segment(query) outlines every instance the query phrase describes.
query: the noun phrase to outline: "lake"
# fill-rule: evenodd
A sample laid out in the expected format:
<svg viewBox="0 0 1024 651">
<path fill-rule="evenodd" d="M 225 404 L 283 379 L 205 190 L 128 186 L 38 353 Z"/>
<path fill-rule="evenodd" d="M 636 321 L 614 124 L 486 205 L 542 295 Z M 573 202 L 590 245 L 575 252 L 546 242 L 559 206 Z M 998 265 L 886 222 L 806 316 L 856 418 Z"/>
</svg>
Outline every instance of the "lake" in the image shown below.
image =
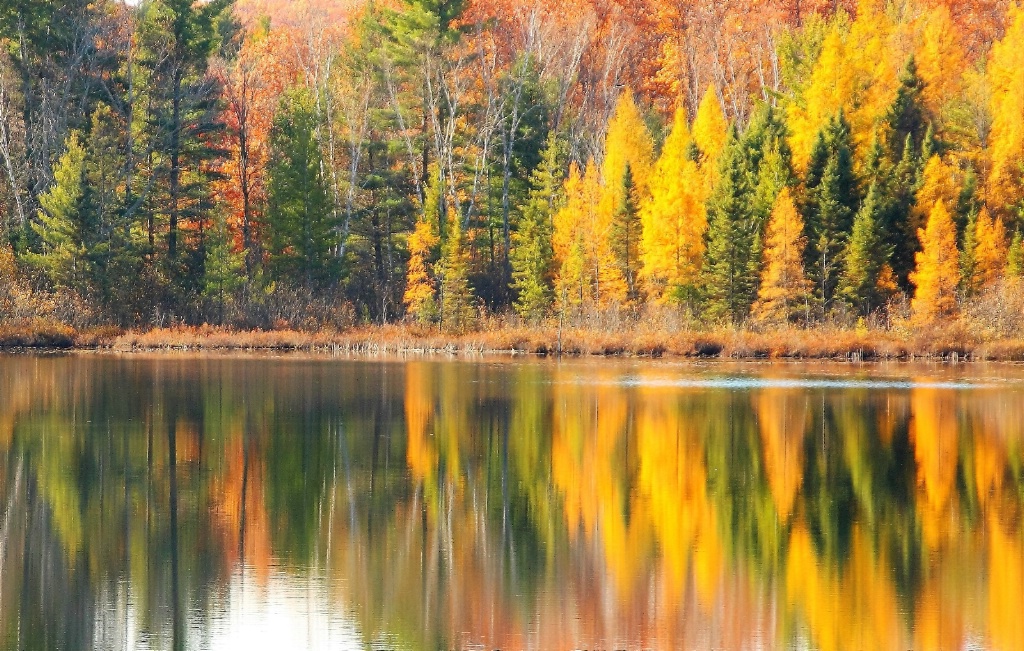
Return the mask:
<svg viewBox="0 0 1024 651">
<path fill-rule="evenodd" d="M 956 366 L 679 363 L 656 361 L 366 360 L 296 357 L 76 355 L 0 356 L 0 647 L 7 649 L 861 649 L 1024 649 L 1024 368 L 995 365 Z"/>
</svg>

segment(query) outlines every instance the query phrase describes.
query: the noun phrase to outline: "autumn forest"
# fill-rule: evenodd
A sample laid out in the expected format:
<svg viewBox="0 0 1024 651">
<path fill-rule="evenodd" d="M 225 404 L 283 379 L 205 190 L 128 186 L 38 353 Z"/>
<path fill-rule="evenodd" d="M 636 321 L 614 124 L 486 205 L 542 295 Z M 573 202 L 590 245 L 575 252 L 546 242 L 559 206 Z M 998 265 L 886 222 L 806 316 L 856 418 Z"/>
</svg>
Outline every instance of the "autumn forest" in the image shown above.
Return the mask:
<svg viewBox="0 0 1024 651">
<path fill-rule="evenodd" d="M 555 323 L 620 328 L 643 321 L 690 328 L 910 330 L 950 324 L 981 338 L 1022 338 L 1024 253 L 1024 9 L 1008 1 L 627 0 L 329 0 L 291 3 L 172 0 L 2 0 L 0 12 L 0 324 L 51 322 L 82 328 L 213 324 L 244 329 L 317 329 L 400 322 L 444 332 L 467 332 L 501 321 L 529 327 Z"/>
</svg>

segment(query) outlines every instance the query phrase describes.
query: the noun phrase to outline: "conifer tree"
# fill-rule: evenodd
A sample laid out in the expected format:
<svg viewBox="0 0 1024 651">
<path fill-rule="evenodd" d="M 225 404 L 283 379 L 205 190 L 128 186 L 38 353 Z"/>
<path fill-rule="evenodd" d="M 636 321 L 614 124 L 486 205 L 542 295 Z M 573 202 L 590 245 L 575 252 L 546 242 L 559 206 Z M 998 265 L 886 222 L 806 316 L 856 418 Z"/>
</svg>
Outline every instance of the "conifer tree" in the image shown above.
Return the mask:
<svg viewBox="0 0 1024 651">
<path fill-rule="evenodd" d="M 268 220 L 270 265 L 279 278 L 297 279 L 306 289 L 323 286 L 335 278 L 337 261 L 333 254 L 337 242 L 333 208 L 324 174 L 324 164 L 315 133 L 317 120 L 312 98 L 306 90 L 295 89 L 283 98 L 271 135 L 271 161 L 268 171 Z"/>
<path fill-rule="evenodd" d="M 754 319 L 769 323 L 786 323 L 806 307 L 811 286 L 805 276 L 803 266 L 806 241 L 804 234 L 804 224 L 789 190 L 784 187 L 779 195 L 767 226 L 766 244 L 764 248 L 760 287 L 753 308 Z"/>
<path fill-rule="evenodd" d="M 430 182 L 424 190 L 424 207 L 408 240 L 410 258 L 407 269 L 406 284 L 403 300 L 407 313 L 412 316 L 422 325 L 426 325 L 438 317 L 438 307 L 435 295 L 437 289 L 434 271 L 434 262 L 437 258 L 436 249 L 440 241 L 439 228 L 441 193 L 437 170 L 432 168 L 430 172 Z"/>
<path fill-rule="evenodd" d="M 469 253 L 463 235 L 461 221 L 453 211 L 450 215 L 442 247 L 441 257 L 437 265 L 437 271 L 440 299 L 440 327 L 449 331 L 460 332 L 471 327 L 475 321 L 475 315 L 473 291 L 469 283 Z"/>
<path fill-rule="evenodd" d="M 989 112 L 992 117 L 992 122 L 988 140 L 991 159 L 988 196 L 996 211 L 1005 210 L 1017 202 L 1024 193 L 1024 140 L 1021 136 L 1024 131 L 1024 28 L 1024 8 L 1015 3 L 1010 5 L 1007 16 L 1007 29 L 1002 39 L 993 45 L 986 71 L 986 75 L 990 90 Z"/>
<path fill-rule="evenodd" d="M 672 130 L 666 140 L 652 176 L 650 198 L 641 208 L 642 235 L 642 276 L 653 298 L 659 302 L 683 300 L 686 295 L 692 295 L 701 269 L 705 247 L 704 238 L 707 227 L 707 219 L 698 164 L 690 157 L 692 143 L 684 110 L 680 107 L 675 113 Z"/>
<path fill-rule="evenodd" d="M 649 191 L 650 177 L 654 162 L 654 144 L 646 125 L 630 91 L 626 90 L 620 96 L 613 115 L 608 125 L 608 130 L 605 142 L 605 154 L 601 170 L 605 189 L 602 199 L 603 211 L 610 217 L 618 210 L 622 203 L 624 189 L 621 182 L 629 168 L 639 196 L 644 197 Z"/>
<path fill-rule="evenodd" d="M 715 319 L 725 319 L 736 325 L 746 317 L 756 294 L 757 276 L 756 269 L 751 268 L 752 261 L 756 261 L 755 250 L 757 238 L 751 213 L 751 194 L 744 166 L 742 147 L 734 129 L 722 157 L 718 183 L 708 202 L 709 225 L 706 274 L 704 284 L 709 316 Z"/>
<path fill-rule="evenodd" d="M 692 137 L 698 153 L 698 162 L 708 190 L 714 185 L 720 165 L 720 158 L 727 144 L 729 127 L 724 114 L 716 91 L 713 85 L 709 85 L 701 100 L 694 118 L 692 129 Z"/>
<path fill-rule="evenodd" d="M 1007 263 L 1006 272 L 1007 276 L 1018 279 L 1024 277 L 1024 239 L 1019 229 L 1014 234 L 1007 255 Z"/>
<path fill-rule="evenodd" d="M 808 199 L 806 206 L 809 237 L 809 269 L 823 313 L 827 313 L 830 308 L 841 269 L 841 257 L 851 230 L 857 199 L 850 130 L 842 111 L 829 122 L 816 150 L 824 149 L 824 154 L 816 152 L 812 157 L 811 166 L 822 164 L 815 156 L 824 158 L 819 178 L 815 178 L 818 172 L 809 168 L 809 179 L 807 187 Z"/>
<path fill-rule="evenodd" d="M 561 208 L 560 144 L 551 133 L 538 167 L 532 175 L 530 196 L 524 208 L 513 242 L 511 261 L 513 272 L 513 289 L 516 295 L 515 309 L 522 317 L 535 323 L 541 320 L 550 306 L 553 298 L 554 260 L 552 245 L 553 215 Z"/>
<path fill-rule="evenodd" d="M 954 314 L 956 307 L 956 291 L 960 281 L 960 272 L 956 239 L 956 230 L 949 212 L 941 201 L 935 204 L 930 214 L 926 228 L 921 231 L 922 250 L 916 256 L 917 265 L 910 279 L 916 289 L 911 305 L 915 322 L 926 323 L 940 317 Z"/>
<path fill-rule="evenodd" d="M 40 253 L 31 253 L 26 256 L 28 261 L 44 271 L 54 285 L 80 290 L 84 275 L 85 251 L 80 207 L 84 192 L 84 180 L 86 151 L 80 142 L 78 132 L 72 132 L 66 142 L 66 149 L 53 169 L 54 183 L 39 199 L 40 208 L 37 219 L 31 225 L 41 241 Z"/>
<path fill-rule="evenodd" d="M 961 280 L 961 286 L 966 296 L 974 295 L 980 287 L 980 280 L 977 273 L 978 267 L 977 253 L 978 213 L 973 212 L 969 215 L 967 224 L 964 230 L 959 257 Z"/>
<path fill-rule="evenodd" d="M 1007 257 L 1006 231 L 1001 217 L 993 218 L 986 209 L 982 209 L 976 220 L 975 249 L 975 267 L 974 271 L 977 282 L 977 288 L 982 289 L 992 286 L 1003 274 Z"/>
<path fill-rule="evenodd" d="M 222 218 L 217 220 L 214 227 L 207 235 L 207 255 L 204 269 L 203 296 L 214 303 L 218 323 L 223 324 L 226 307 L 233 302 L 235 294 L 244 284 L 244 253 L 234 250 L 226 220 Z"/>
<path fill-rule="evenodd" d="M 880 284 L 892 247 L 886 245 L 882 221 L 883 202 L 876 182 L 870 186 L 864 202 L 854 219 L 852 233 L 844 254 L 843 269 L 838 288 L 838 295 L 859 312 L 866 315 L 879 305 L 882 299 Z"/>
<path fill-rule="evenodd" d="M 923 103 L 924 84 L 918 74 L 917 65 L 912 55 L 907 62 L 900 76 L 895 98 L 883 117 L 887 128 L 888 148 L 892 158 L 897 161 L 904 156 L 908 147 L 916 155 L 925 143 L 925 138 L 929 133 L 928 122 Z"/>
<path fill-rule="evenodd" d="M 626 299 L 629 303 L 636 303 L 640 296 L 639 280 L 640 258 L 641 224 L 638 207 L 638 189 L 634 181 L 631 165 L 627 165 L 621 182 L 622 188 L 620 204 L 614 215 L 611 230 L 612 249 L 614 260 L 625 283 L 627 292 Z"/>
</svg>

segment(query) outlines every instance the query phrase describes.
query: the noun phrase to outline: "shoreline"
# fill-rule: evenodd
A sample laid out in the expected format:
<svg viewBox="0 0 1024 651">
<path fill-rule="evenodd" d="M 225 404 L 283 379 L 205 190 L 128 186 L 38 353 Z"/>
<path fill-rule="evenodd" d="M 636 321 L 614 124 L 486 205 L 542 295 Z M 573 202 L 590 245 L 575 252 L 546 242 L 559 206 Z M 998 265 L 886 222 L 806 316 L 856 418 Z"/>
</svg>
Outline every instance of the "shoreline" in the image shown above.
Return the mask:
<svg viewBox="0 0 1024 651">
<path fill-rule="evenodd" d="M 833 328 L 799 329 L 793 328 L 768 331 L 724 330 L 664 332 L 639 328 L 613 332 L 604 330 L 510 327 L 457 334 L 442 333 L 408 325 L 365 326 L 342 331 L 258 330 L 234 330 L 207 326 L 162 328 L 140 331 L 101 330 L 79 331 L 58 324 L 28 328 L 0 328 L 0 352 L 99 351 L 126 353 L 181 352 L 304 352 L 312 354 L 525 355 L 540 357 L 593 358 L 648 358 L 722 360 L 865 361 L 1024 362 L 1024 339 L 979 341 L 952 327 L 902 334 L 889 331 L 860 332 Z"/>
</svg>

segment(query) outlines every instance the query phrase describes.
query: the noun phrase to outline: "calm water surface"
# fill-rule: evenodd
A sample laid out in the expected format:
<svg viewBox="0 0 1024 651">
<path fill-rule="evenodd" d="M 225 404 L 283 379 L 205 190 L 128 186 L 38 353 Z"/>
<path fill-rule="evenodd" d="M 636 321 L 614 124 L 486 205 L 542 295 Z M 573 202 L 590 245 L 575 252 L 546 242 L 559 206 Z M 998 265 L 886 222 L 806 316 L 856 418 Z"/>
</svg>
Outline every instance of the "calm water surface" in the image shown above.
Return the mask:
<svg viewBox="0 0 1024 651">
<path fill-rule="evenodd" d="M 860 649 L 1024 649 L 1024 369 L 1007 366 L 928 367 L 894 366 L 691 365 L 662 363 L 383 361 L 232 357 L 0 356 L 0 648 L 9 649 Z"/>
</svg>

